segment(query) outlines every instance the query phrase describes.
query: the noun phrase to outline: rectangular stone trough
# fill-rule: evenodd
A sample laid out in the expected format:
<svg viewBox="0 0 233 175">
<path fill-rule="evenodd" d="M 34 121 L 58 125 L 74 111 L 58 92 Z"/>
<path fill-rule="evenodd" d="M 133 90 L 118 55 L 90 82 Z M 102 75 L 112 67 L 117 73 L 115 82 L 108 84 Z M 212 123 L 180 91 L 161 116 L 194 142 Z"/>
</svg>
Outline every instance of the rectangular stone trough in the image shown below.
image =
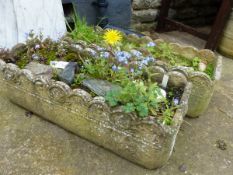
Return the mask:
<svg viewBox="0 0 233 175">
<path fill-rule="evenodd" d="M 189 68 L 184 66 L 179 66 L 169 67 L 164 63 L 163 65 L 160 60 L 154 63 L 156 64 L 152 67 L 153 71 L 157 72 L 157 71 L 163 74 L 168 71 L 175 70 L 184 73 L 186 76 L 188 81 L 192 83 L 193 85 L 192 91 L 189 100 L 188 110 L 187 115 L 190 117 L 199 117 L 207 108 L 209 104 L 213 94 L 216 81 L 220 79 L 221 75 L 222 65 L 222 56 L 216 54 L 210 50 L 204 49 L 199 50 L 191 46 L 187 46 L 181 45 L 177 43 L 169 43 L 169 45 L 172 49 L 174 53 L 182 56 L 190 60 L 194 59 L 196 57 L 202 58 L 205 61 L 214 65 L 214 74 L 212 80 L 206 73 L 199 71 L 193 71 Z M 154 40 L 147 36 L 139 38 L 138 36 L 134 35 L 128 35 L 129 40 L 132 40 L 132 42 L 146 43 Z M 153 41 L 157 44 L 164 42 L 161 38 Z M 161 76 L 155 77 L 156 81 L 162 82 Z M 159 68 L 156 67 L 159 66 Z"/>
<path fill-rule="evenodd" d="M 140 119 L 134 114 L 127 114 L 122 111 L 121 107 L 111 108 L 106 104 L 103 97 L 93 97 L 87 92 L 81 89 L 72 89 L 64 83 L 42 77 L 37 77 L 28 70 L 24 69 L 22 70 L 12 63 L 8 64 L 0 60 L 0 83 L 2 94 L 8 97 L 10 101 L 52 122 L 69 131 L 109 150 L 135 163 L 150 169 L 154 169 L 163 166 L 167 161 L 171 155 L 176 139 L 176 137 L 184 117 L 187 111 L 189 95 L 191 92 L 191 84 L 187 81 L 182 73 L 175 71 L 170 72 L 169 84 L 173 85 L 177 79 L 182 80 L 179 84 L 184 90 L 180 103 L 180 108 L 176 110 L 173 120 L 173 124 L 169 126 L 157 122 L 152 116 L 145 119 Z"/>
</svg>

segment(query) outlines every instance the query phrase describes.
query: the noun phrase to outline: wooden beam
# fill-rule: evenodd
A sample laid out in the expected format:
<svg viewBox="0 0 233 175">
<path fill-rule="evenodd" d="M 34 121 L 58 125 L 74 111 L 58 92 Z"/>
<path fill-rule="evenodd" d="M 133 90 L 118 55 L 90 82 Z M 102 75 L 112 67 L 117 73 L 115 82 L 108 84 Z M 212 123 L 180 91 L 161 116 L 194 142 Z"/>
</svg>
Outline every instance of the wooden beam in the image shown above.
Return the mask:
<svg viewBox="0 0 233 175">
<path fill-rule="evenodd" d="M 162 0 L 161 5 L 160 12 L 158 18 L 158 22 L 156 30 L 158 32 L 164 32 L 166 24 L 165 21 L 166 17 L 167 18 L 170 6 L 171 0 Z"/>
<path fill-rule="evenodd" d="M 213 25 L 211 29 L 211 31 L 209 35 L 200 32 L 189 26 L 184 24 L 168 18 L 168 14 L 171 2 L 171 0 L 162 0 L 162 2 L 159 16 L 158 17 L 158 24 L 156 30 L 158 32 L 165 32 L 173 30 L 177 30 L 186 32 L 205 40 L 207 40 L 206 46 L 205 47 L 206 49 L 215 50 L 219 41 L 223 31 L 228 18 L 232 10 L 231 10 L 233 6 L 233 0 L 222 0 L 221 6 L 218 12 L 217 16 Z"/>
<path fill-rule="evenodd" d="M 205 47 L 207 49 L 214 50 L 216 49 L 221 36 L 228 18 L 232 10 L 233 2 L 233 0 L 223 0 L 219 11 L 216 18 L 210 34 L 209 33 L 209 37 Z"/>
<path fill-rule="evenodd" d="M 207 40 L 208 38 L 208 34 L 207 34 L 200 32 L 193 28 L 189 26 L 179 22 L 166 18 L 165 20 L 166 26 L 165 28 L 173 30 L 176 30 L 189 33 L 202 39 Z"/>
</svg>

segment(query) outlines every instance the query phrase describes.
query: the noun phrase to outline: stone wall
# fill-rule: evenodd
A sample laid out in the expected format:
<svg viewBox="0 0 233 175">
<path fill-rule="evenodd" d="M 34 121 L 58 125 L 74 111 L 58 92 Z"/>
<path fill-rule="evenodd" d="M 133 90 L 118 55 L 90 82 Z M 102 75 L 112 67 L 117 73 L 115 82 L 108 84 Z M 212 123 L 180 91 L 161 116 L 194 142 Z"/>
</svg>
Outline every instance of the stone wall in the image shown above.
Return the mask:
<svg viewBox="0 0 233 175">
<path fill-rule="evenodd" d="M 212 24 L 217 12 L 220 5 L 221 0 L 173 0 L 169 13 L 170 18 L 176 19 L 176 20 L 192 26 L 202 26 Z M 132 28 L 141 31 L 150 30 L 155 27 L 156 23 L 156 18 L 159 12 L 159 8 L 161 3 L 161 0 L 132 0 Z"/>
<path fill-rule="evenodd" d="M 199 26 L 208 25 L 212 24 L 214 20 L 220 5 L 221 0 L 173 0 L 169 14 L 170 17 L 189 25 L 195 26 Z"/>
<path fill-rule="evenodd" d="M 133 10 L 132 11 L 132 28 L 133 28 L 140 31 L 149 30 L 155 27 L 155 21 L 158 14 L 159 10 L 158 11 L 161 1 L 162 0 L 133 0 L 132 5 Z"/>
</svg>

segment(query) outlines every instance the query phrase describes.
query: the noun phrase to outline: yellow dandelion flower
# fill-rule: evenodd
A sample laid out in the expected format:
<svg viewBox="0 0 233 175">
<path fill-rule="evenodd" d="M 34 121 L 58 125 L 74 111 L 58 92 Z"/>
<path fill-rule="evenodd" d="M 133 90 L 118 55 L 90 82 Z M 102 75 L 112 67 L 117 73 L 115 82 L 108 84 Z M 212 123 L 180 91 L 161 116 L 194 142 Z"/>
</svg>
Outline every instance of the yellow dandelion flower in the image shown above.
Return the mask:
<svg viewBox="0 0 233 175">
<path fill-rule="evenodd" d="M 116 44 L 122 40 L 122 35 L 120 31 L 112 29 L 107 30 L 104 34 L 103 39 L 104 37 L 105 42 L 111 45 L 115 45 Z"/>
</svg>

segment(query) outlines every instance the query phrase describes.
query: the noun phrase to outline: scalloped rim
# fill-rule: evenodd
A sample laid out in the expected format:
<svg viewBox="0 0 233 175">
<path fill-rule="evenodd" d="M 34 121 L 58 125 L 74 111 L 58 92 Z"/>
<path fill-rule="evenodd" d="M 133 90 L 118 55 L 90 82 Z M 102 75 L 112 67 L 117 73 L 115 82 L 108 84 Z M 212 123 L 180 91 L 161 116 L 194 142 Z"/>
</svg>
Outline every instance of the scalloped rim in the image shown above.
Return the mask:
<svg viewBox="0 0 233 175">
<path fill-rule="evenodd" d="M 208 56 L 208 58 L 207 59 L 214 62 L 215 66 L 214 75 L 214 79 L 212 80 L 211 79 L 208 75 L 204 78 L 208 78 L 211 82 L 212 81 L 219 80 L 221 76 L 222 64 L 222 58 L 221 56 L 216 54 L 212 51 L 207 49 L 200 49 L 200 50 L 192 46 L 185 46 L 178 43 L 167 42 L 171 46 L 176 47 L 176 50 L 179 50 L 184 53 L 187 52 L 185 53 L 192 51 L 195 56 L 198 56 L 203 57 Z M 127 36 L 129 37 L 133 37 L 134 38 L 142 41 L 145 37 L 141 37 L 141 38 L 136 35 L 132 34 L 131 34 Z M 163 39 L 157 39 L 153 41 L 157 44 L 158 44 L 162 42 L 166 42 Z M 200 73 L 200 76 L 205 77 L 202 75 L 206 73 L 204 73 L 199 71 L 197 71 L 193 74 L 197 75 L 196 74 Z M 179 66 L 174 66 L 169 69 L 179 69 Z M 148 40 L 148 36 L 146 36 L 147 41 Z M 180 53 L 178 53 L 182 55 L 184 54 Z M 152 40 L 151 37 L 150 39 Z"/>
<path fill-rule="evenodd" d="M 97 103 L 104 107 L 106 111 L 110 112 L 111 111 L 112 112 L 110 107 L 109 106 L 105 101 L 104 97 L 98 96 L 93 98 L 88 92 L 82 89 L 76 88 L 78 89 L 71 89 L 71 87 L 63 82 L 59 81 L 56 81 L 52 79 L 47 81 L 44 81 L 44 79 L 39 77 L 34 77 L 33 73 L 29 70 L 25 69 L 20 69 L 17 65 L 10 63 L 6 63 L 2 60 L 0 60 L 0 69 L 3 73 L 4 75 L 4 71 L 7 70 L 7 71 L 12 70 L 13 75 L 14 73 L 18 74 L 15 76 L 20 77 L 18 76 L 24 75 L 27 79 L 33 83 L 33 84 L 47 87 L 48 91 L 56 86 L 64 92 L 64 96 L 69 97 L 74 95 L 77 94 L 90 106 Z M 182 110 L 182 112 L 183 117 L 187 111 L 187 104 L 190 93 L 191 85 L 191 83 L 187 83 L 185 90 L 180 102 L 181 106 L 181 107 L 176 111 L 180 113 Z M 181 123 L 180 119 L 173 118 L 176 124 L 175 125 L 167 126 L 160 123 L 158 123 L 161 127 L 166 129 L 166 131 L 169 127 L 171 130 L 169 131 L 170 133 L 173 128 L 175 128 Z M 168 73 L 167 71 L 164 72 Z M 173 115 L 176 116 L 178 115 Z"/>
</svg>

